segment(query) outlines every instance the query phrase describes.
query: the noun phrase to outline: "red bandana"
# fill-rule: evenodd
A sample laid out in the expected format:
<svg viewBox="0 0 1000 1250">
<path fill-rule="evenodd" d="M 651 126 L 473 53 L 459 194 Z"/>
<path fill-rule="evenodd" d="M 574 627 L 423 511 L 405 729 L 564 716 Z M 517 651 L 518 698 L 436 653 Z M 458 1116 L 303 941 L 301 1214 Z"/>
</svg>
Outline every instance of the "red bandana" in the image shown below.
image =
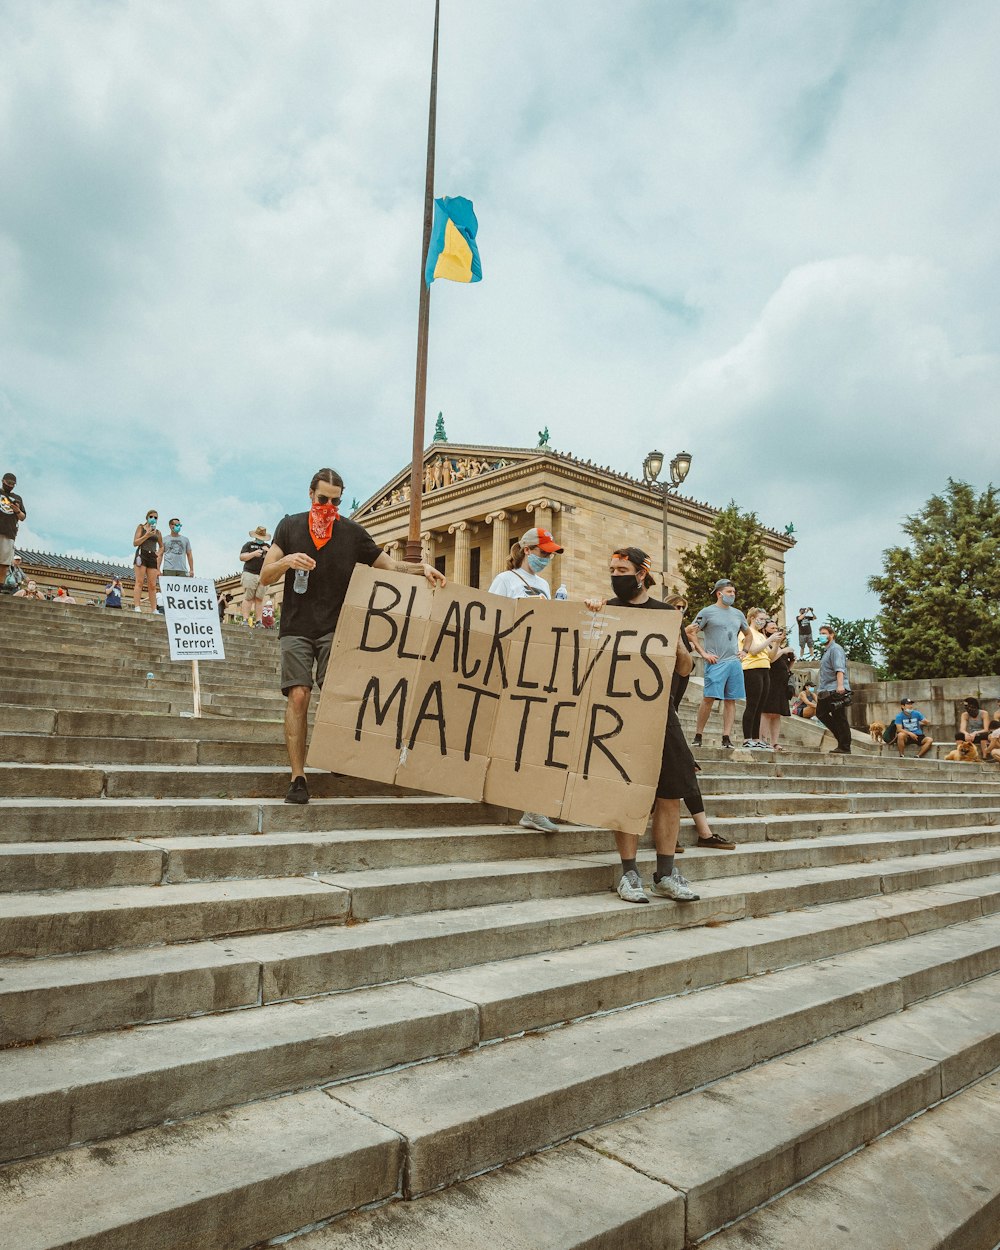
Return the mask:
<svg viewBox="0 0 1000 1250">
<path fill-rule="evenodd" d="M 314 543 L 317 549 L 321 549 L 331 539 L 334 524 L 339 517 L 339 510 L 335 504 L 327 504 L 321 505 L 313 503 L 309 515 L 309 530 Z"/>
</svg>

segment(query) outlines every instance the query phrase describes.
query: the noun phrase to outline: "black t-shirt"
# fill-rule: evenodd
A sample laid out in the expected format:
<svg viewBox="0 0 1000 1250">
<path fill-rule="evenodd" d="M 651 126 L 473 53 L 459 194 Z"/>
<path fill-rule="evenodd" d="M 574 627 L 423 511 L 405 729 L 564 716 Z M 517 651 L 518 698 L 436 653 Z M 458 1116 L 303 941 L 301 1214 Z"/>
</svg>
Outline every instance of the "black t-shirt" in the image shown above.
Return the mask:
<svg viewBox="0 0 1000 1250">
<path fill-rule="evenodd" d="M 16 537 L 19 519 L 14 510 L 15 504 L 22 512 L 26 512 L 20 495 L 13 491 L 6 491 L 0 486 L 0 536 L 12 539 Z"/>
<path fill-rule="evenodd" d="M 241 555 L 255 550 L 259 554 L 243 563 L 243 571 L 253 574 L 259 574 L 262 568 L 265 556 L 271 544 L 260 540 L 251 540 L 241 547 Z"/>
<path fill-rule="evenodd" d="M 651 597 L 643 602 L 625 601 L 615 597 L 607 601 L 609 606 L 633 608 L 646 609 L 655 609 L 677 611 L 673 606 Z"/>
<path fill-rule="evenodd" d="M 357 564 L 372 565 L 383 552 L 365 529 L 351 520 L 340 518 L 335 522 L 330 540 L 320 549 L 316 548 L 308 527 L 309 512 L 284 517 L 275 530 L 273 543 L 285 554 L 306 553 L 318 562 L 310 572 L 306 593 L 297 595 L 293 588 L 295 569 L 285 573 L 279 635 L 317 639 L 335 630 L 351 576 Z"/>
</svg>

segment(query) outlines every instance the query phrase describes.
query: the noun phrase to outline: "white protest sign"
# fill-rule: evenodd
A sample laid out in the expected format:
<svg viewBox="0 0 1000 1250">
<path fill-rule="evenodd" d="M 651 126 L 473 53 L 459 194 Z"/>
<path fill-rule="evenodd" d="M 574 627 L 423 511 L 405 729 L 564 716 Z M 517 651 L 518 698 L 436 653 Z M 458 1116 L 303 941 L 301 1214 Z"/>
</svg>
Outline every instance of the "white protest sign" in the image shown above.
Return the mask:
<svg viewBox="0 0 1000 1250">
<path fill-rule="evenodd" d="M 158 582 L 162 592 L 171 661 L 225 659 L 221 626 L 218 614 L 216 589 L 211 579 L 165 577 Z"/>
</svg>

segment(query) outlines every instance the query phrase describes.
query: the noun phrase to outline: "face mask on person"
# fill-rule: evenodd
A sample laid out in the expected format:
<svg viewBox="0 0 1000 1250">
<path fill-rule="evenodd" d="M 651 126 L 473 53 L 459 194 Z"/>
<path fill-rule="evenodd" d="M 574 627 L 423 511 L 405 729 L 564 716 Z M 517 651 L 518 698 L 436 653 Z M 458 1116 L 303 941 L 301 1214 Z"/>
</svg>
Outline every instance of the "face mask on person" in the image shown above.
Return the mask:
<svg viewBox="0 0 1000 1250">
<path fill-rule="evenodd" d="M 173 534 L 179 534 L 181 529 L 181 523 L 175 523 L 170 527 Z"/>
<path fill-rule="evenodd" d="M 827 646 L 831 641 L 830 635 L 825 634 L 820 634 L 820 641 L 823 646 Z"/>
<path fill-rule="evenodd" d="M 311 536 L 317 548 L 322 548 L 331 538 L 335 522 L 339 517 L 339 509 L 335 503 L 323 503 L 313 502 L 309 515 L 309 528 Z"/>
<path fill-rule="evenodd" d="M 551 555 L 544 555 L 532 552 L 528 554 L 527 561 L 530 570 L 535 574 L 539 574 L 545 570 L 551 562 Z"/>
<path fill-rule="evenodd" d="M 732 606 L 735 601 L 735 593 L 724 593 L 721 597 L 722 603 L 727 606 Z"/>
<path fill-rule="evenodd" d="M 611 584 L 615 597 L 625 602 L 630 602 L 636 598 L 642 589 L 635 574 L 625 574 L 623 575 L 611 575 Z"/>
<path fill-rule="evenodd" d="M 157 522 L 158 518 L 155 516 L 147 516 L 146 520 L 146 524 L 155 526 Z"/>
</svg>

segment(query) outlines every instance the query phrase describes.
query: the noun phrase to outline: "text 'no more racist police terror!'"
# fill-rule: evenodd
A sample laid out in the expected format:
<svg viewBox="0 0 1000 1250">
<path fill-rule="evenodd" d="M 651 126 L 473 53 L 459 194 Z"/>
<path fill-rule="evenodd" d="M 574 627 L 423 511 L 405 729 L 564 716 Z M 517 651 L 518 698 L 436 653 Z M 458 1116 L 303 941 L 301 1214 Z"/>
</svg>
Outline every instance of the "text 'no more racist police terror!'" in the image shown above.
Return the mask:
<svg viewBox="0 0 1000 1250">
<path fill-rule="evenodd" d="M 160 581 L 171 659 L 225 659 L 214 584 L 210 581 L 179 578 L 165 578 Z"/>
<path fill-rule="evenodd" d="M 563 811 L 570 801 L 581 807 L 584 783 L 620 788 L 656 789 L 677 631 L 674 614 L 658 614 L 655 626 L 624 612 L 593 614 L 581 604 L 505 599 L 456 585 L 434 591 L 403 576 L 362 568 L 355 571 L 335 638 L 310 753 L 310 764 L 423 789 L 519 806 L 525 785 L 547 793 L 550 810 Z"/>
</svg>

